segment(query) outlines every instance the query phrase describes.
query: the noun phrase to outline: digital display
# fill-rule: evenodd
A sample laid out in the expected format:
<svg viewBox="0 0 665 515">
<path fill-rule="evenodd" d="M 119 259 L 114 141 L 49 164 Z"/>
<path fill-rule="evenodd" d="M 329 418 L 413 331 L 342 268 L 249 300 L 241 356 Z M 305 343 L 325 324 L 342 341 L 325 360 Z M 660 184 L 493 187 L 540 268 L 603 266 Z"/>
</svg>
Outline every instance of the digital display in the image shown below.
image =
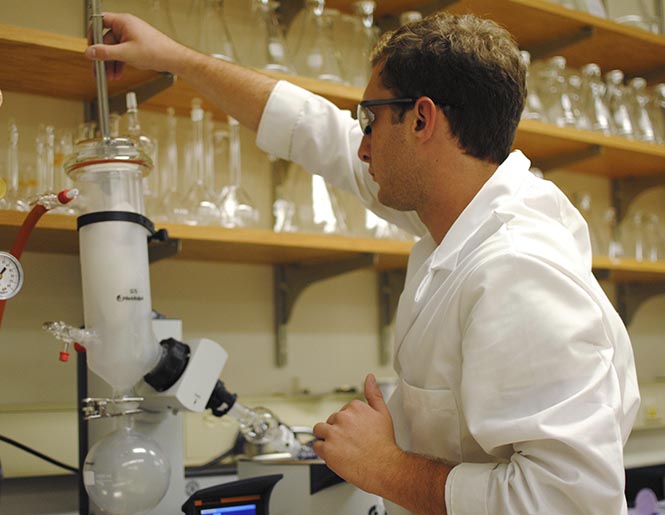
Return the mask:
<svg viewBox="0 0 665 515">
<path fill-rule="evenodd" d="M 201 515 L 226 515 L 230 514 L 235 515 L 257 515 L 256 507 L 255 503 L 250 505 L 233 506 L 225 507 L 219 507 L 215 508 L 203 509 L 200 512 Z"/>
</svg>

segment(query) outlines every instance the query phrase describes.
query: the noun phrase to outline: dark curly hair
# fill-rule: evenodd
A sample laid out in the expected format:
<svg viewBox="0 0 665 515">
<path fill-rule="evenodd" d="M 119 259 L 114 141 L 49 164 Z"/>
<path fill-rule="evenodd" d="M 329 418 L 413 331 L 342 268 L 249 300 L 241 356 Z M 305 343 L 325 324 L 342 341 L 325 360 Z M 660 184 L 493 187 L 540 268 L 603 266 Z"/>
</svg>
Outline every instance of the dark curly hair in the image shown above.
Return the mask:
<svg viewBox="0 0 665 515">
<path fill-rule="evenodd" d="M 509 33 L 494 22 L 471 15 L 457 15 L 441 12 L 404 26 L 383 36 L 377 44 L 372 55 L 372 66 L 383 65 L 380 76 L 384 86 L 398 97 L 429 97 L 440 106 L 449 105 L 444 110 L 453 133 L 465 153 L 482 160 L 500 164 L 510 153 L 526 96 L 526 68 L 517 45 Z"/>
</svg>

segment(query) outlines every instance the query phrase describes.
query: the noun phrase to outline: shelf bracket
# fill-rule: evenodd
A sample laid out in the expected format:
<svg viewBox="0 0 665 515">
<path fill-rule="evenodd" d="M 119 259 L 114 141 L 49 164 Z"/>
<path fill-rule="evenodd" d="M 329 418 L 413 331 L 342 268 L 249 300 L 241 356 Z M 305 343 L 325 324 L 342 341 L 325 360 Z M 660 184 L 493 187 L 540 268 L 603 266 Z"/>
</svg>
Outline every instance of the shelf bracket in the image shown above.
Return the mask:
<svg viewBox="0 0 665 515">
<path fill-rule="evenodd" d="M 171 73 L 161 72 L 158 77 L 152 80 L 136 86 L 124 92 L 115 95 L 109 96 L 109 110 L 121 115 L 125 113 L 127 109 L 126 102 L 126 92 L 133 91 L 136 93 L 137 101 L 139 105 L 172 86 L 176 82 L 177 77 Z M 86 103 L 86 120 L 93 121 L 97 119 L 97 100 Z"/>
<path fill-rule="evenodd" d="M 295 304 L 300 294 L 310 285 L 316 282 L 343 274 L 347 272 L 371 266 L 374 262 L 374 254 L 362 254 L 345 259 L 333 262 L 310 264 L 299 264 L 277 265 L 273 268 L 274 292 L 275 326 L 276 365 L 283 368 L 286 364 L 288 356 L 287 341 L 287 326 Z"/>
<path fill-rule="evenodd" d="M 399 299 L 404 286 L 406 273 L 406 270 L 393 270 L 379 273 L 378 278 L 379 308 L 379 362 L 381 366 L 385 366 L 389 364 L 390 360 L 391 338 L 389 327 L 393 320 L 396 312 Z"/>
<path fill-rule="evenodd" d="M 583 150 L 561 154 L 547 158 L 538 160 L 534 160 L 534 164 L 543 171 L 547 171 L 560 168 L 564 168 L 573 164 L 599 155 L 603 152 L 603 148 L 599 145 L 592 145 Z"/>
<path fill-rule="evenodd" d="M 580 42 L 593 36 L 596 29 L 592 26 L 584 26 L 572 32 L 558 36 L 554 39 L 530 46 L 525 49 L 530 52 L 532 60 L 536 60 L 557 53 L 566 48 Z"/>
<path fill-rule="evenodd" d="M 617 310 L 622 318 L 627 327 L 631 324 L 636 313 L 641 305 L 650 298 L 665 293 L 665 284 L 626 283 L 617 285 Z"/>
</svg>

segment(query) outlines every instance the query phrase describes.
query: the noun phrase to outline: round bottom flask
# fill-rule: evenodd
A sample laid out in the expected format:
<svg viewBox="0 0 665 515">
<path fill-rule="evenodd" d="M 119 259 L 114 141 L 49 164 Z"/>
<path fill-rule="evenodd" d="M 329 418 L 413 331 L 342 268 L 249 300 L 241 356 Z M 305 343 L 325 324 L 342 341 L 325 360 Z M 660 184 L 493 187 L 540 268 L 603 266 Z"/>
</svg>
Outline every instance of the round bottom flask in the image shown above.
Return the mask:
<svg viewBox="0 0 665 515">
<path fill-rule="evenodd" d="M 166 493 L 170 480 L 170 465 L 164 453 L 154 441 L 130 427 L 122 427 L 103 438 L 92 447 L 86 457 L 83 470 L 83 477 L 86 490 L 91 499 L 104 513 L 114 515 L 139 515 L 147 512 L 157 506 Z"/>
</svg>

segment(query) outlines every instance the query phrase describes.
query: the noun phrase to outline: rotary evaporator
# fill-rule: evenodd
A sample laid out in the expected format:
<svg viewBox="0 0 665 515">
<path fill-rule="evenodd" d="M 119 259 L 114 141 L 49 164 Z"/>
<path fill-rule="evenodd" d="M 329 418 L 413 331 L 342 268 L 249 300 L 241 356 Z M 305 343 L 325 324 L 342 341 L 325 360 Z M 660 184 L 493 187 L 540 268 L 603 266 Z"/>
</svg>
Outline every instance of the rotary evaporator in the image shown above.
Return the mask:
<svg viewBox="0 0 665 515">
<path fill-rule="evenodd" d="M 150 159 L 132 138 L 110 138 L 108 98 L 104 62 L 96 61 L 95 66 L 101 138 L 80 141 L 64 166 L 79 190 L 77 204 L 81 213 L 77 220 L 83 293 L 84 329 L 61 322 L 47 322 L 43 326 L 66 346 L 75 345 L 78 351 L 85 352 L 91 392 L 99 396 L 82 399 L 83 416 L 89 423 L 91 445 L 81 472 L 83 484 L 90 500 L 90 512 L 117 515 L 170 515 L 180 512 L 185 492 L 183 454 L 182 411 L 200 412 L 209 408 L 217 417 L 228 413 L 237 419 L 242 433 L 248 441 L 261 445 L 271 442 L 273 448 L 296 455 L 300 445 L 292 433 L 267 410 L 249 408 L 240 404 L 218 379 L 227 359 L 227 353 L 219 344 L 208 339 L 184 342 L 156 333 L 150 292 L 148 244 L 153 239 L 167 237 L 164 231 L 156 231 L 151 221 L 144 216 L 143 180 L 153 167 Z M 102 42 L 102 21 L 100 0 L 91 1 L 93 39 L 95 43 Z M 253 504 L 246 510 L 237 513 L 263 513 Z M 172 336 L 180 331 L 165 331 Z M 266 490 L 268 496 L 274 480 Z"/>
</svg>

